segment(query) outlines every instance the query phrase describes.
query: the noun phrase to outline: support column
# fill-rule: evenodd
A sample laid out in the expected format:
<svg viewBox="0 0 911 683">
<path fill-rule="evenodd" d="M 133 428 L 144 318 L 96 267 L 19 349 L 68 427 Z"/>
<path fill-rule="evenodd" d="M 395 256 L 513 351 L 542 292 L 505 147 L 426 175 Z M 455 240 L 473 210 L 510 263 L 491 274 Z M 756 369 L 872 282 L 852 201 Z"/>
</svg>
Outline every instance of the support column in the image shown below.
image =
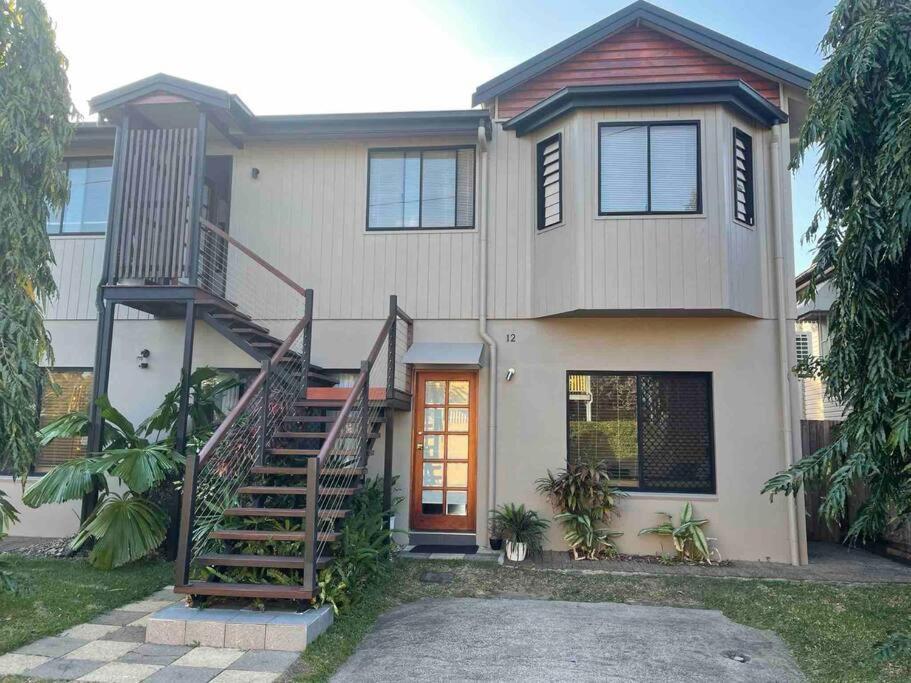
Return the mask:
<svg viewBox="0 0 911 683">
<path fill-rule="evenodd" d="M 190 207 L 189 241 L 187 251 L 186 272 L 190 285 L 198 286 L 199 272 L 200 220 L 205 172 L 206 142 L 207 132 L 207 114 L 203 111 L 199 111 L 198 118 L 196 140 L 193 163 L 193 192 L 191 196 Z"/>
<path fill-rule="evenodd" d="M 182 514 L 179 499 L 174 499 L 168 510 L 171 519 L 168 530 L 165 550 L 168 559 L 178 559 L 177 575 L 179 584 L 184 585 L 188 577 L 189 565 L 189 546 L 184 547 L 185 543 L 189 544 L 189 536 L 192 532 L 192 514 L 195 501 L 195 483 L 196 459 L 195 455 L 186 459 L 183 481 L 183 495 L 184 501 Z M 175 439 L 175 450 L 187 457 L 188 419 L 190 392 L 190 377 L 192 373 L 192 363 L 195 329 L 195 301 L 191 300 L 186 303 L 183 359 L 182 364 L 178 416 Z"/>
<path fill-rule="evenodd" d="M 104 421 L 97 403 L 99 397 L 108 393 L 114 316 L 116 309 L 116 304 L 110 301 L 102 303 L 98 324 L 92 393 L 89 408 L 89 432 L 87 442 L 87 455 L 97 453 L 101 451 L 103 440 Z M 94 489 L 83 496 L 80 517 L 80 522 L 85 522 L 95 509 L 98 497 L 98 491 Z"/>
</svg>

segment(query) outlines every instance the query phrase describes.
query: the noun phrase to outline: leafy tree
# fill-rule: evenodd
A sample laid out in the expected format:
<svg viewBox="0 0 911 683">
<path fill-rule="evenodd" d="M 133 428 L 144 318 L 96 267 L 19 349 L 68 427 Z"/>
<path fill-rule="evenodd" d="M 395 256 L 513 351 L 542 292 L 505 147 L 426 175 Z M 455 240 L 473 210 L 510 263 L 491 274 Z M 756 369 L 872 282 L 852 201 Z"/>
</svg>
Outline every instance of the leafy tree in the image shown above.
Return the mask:
<svg viewBox="0 0 911 683">
<path fill-rule="evenodd" d="M 815 284 L 828 277 L 839 293 L 830 311 L 829 333 L 831 349 L 827 357 L 811 359 L 801 370 L 823 378 L 830 398 L 847 406 L 848 412 L 834 442 L 766 482 L 764 492 L 796 495 L 805 480 L 823 481 L 827 491 L 820 511 L 830 520 L 842 520 L 853 484 L 862 481 L 870 492 L 848 532 L 850 538 L 870 538 L 879 535 L 893 522 L 911 516 L 911 279 L 911 4 L 906 0 L 841 0 L 833 11 L 830 26 L 820 45 L 827 61 L 810 86 L 808 117 L 799 137 L 801 154 L 814 145 L 820 149 L 818 193 L 821 207 L 805 236 L 818 242 L 808 299 L 815 298 Z"/>
<path fill-rule="evenodd" d="M 53 257 L 45 226 L 50 211 L 62 208 L 68 192 L 66 176 L 59 165 L 74 128 L 69 119 L 73 111 L 66 74 L 66 60 L 55 46 L 55 34 L 43 5 L 37 0 L 0 0 L 0 467 L 9 468 L 19 476 L 26 477 L 37 453 L 35 430 L 38 386 L 49 378 L 39 362 L 52 359 L 50 339 L 43 322 L 42 308 L 56 292 L 50 269 Z"/>
</svg>

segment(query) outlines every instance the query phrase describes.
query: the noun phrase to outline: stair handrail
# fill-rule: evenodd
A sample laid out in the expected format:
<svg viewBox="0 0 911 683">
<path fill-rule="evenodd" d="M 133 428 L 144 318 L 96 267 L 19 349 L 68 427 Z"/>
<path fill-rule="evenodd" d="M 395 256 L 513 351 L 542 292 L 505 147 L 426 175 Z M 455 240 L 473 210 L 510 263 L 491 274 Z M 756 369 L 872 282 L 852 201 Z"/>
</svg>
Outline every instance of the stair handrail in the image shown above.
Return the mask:
<svg viewBox="0 0 911 683">
<path fill-rule="evenodd" d="M 302 289 L 305 302 L 304 314 L 272 356 L 262 362 L 260 371 L 200 450 L 196 457 L 187 458 L 184 477 L 176 565 L 176 586 L 188 585 L 190 564 L 193 554 L 193 538 L 197 483 L 197 474 L 216 451 L 254 399 L 263 394 L 261 432 L 259 436 L 259 459 L 262 460 L 262 449 L 270 438 L 265 432 L 268 426 L 267 413 L 268 408 L 270 379 L 297 339 L 302 338 L 301 357 L 301 377 L 297 396 L 306 397 L 312 335 L 313 309 L 313 289 Z"/>
<path fill-rule="evenodd" d="M 397 296 L 391 295 L 389 312 L 366 359 L 362 361 L 360 371 L 337 415 L 317 456 L 308 460 L 307 485 L 307 505 L 305 513 L 305 530 L 307 537 L 304 553 L 305 562 L 304 581 L 305 588 L 316 589 L 316 563 L 325 541 L 320 541 L 318 532 L 320 507 L 319 496 L 321 468 L 327 464 L 343 431 L 348 429 L 347 423 L 355 406 L 360 402 L 360 411 L 356 428 L 359 435 L 357 466 L 362 468 L 366 462 L 370 425 L 369 417 L 370 391 L 370 375 L 384 343 L 388 344 L 390 366 L 395 364 L 396 344 L 396 330 L 399 319 L 409 326 L 405 344 L 410 344 L 413 320 L 397 305 Z M 394 368 L 387 367 L 385 397 L 387 405 L 399 397 L 395 384 Z M 336 477 L 336 484 L 344 483 L 344 478 Z M 343 494 L 339 494 L 339 504 Z"/>
<path fill-rule="evenodd" d="M 300 294 L 305 295 L 306 289 L 300 285 L 287 275 L 275 267 L 254 251 L 233 237 L 216 225 L 201 216 L 199 219 L 202 227 L 211 232 L 235 247 L 262 267 Z"/>
</svg>

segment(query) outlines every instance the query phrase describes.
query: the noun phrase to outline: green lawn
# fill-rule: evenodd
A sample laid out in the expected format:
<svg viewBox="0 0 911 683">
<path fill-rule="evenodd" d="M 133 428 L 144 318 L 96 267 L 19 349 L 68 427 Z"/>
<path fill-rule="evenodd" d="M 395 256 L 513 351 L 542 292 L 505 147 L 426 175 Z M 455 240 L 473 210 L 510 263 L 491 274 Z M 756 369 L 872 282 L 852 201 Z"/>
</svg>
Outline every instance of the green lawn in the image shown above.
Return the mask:
<svg viewBox="0 0 911 683">
<path fill-rule="evenodd" d="M 464 563 L 427 563 L 401 560 L 395 563 L 389 575 L 373 586 L 367 595 L 304 653 L 296 681 L 324 681 L 348 658 L 380 614 L 400 604 L 426 597 L 491 597 L 504 593 L 559 600 L 625 602 L 639 604 L 718 609 L 734 621 L 759 628 L 774 630 L 787 643 L 806 676 L 813 681 L 911 681 L 911 659 L 883 664 L 874 660 L 873 646 L 898 628 L 911 630 L 911 585 L 851 586 L 728 579 L 565 574 Z M 430 569 L 452 571 L 456 580 L 446 585 L 420 583 L 421 572 Z"/>
<path fill-rule="evenodd" d="M 55 634 L 71 626 L 87 621 L 106 611 L 140 599 L 171 583 L 173 578 L 173 565 L 163 562 L 142 562 L 107 572 L 94 569 L 83 559 L 31 559 L 13 555 L 2 555 L 0 559 L 4 568 L 11 571 L 18 588 L 17 593 L 0 593 L 0 654 L 42 637 Z"/>
</svg>

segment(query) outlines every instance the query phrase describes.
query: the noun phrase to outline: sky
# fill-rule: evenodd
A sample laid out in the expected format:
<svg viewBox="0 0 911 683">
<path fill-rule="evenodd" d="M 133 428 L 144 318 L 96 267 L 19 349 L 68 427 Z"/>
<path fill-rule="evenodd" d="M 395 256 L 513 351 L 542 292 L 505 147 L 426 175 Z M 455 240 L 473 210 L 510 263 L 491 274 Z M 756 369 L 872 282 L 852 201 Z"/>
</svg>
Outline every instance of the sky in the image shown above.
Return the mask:
<svg viewBox="0 0 911 683">
<path fill-rule="evenodd" d="M 58 45 L 68 59 L 71 88 L 76 107 L 87 119 L 89 98 L 160 71 L 237 93 L 256 115 L 470 108 L 472 91 L 480 84 L 629 4 L 628 0 L 393 0 L 314 2 L 310 0 L 155 0 L 44 0 L 56 26 Z M 823 62 L 817 50 L 835 0 L 652 0 L 656 5 L 811 71 L 817 71 Z M 793 182 L 796 267 L 798 272 L 810 265 L 811 249 L 799 241 L 815 210 L 814 156 L 808 156 Z"/>
</svg>

